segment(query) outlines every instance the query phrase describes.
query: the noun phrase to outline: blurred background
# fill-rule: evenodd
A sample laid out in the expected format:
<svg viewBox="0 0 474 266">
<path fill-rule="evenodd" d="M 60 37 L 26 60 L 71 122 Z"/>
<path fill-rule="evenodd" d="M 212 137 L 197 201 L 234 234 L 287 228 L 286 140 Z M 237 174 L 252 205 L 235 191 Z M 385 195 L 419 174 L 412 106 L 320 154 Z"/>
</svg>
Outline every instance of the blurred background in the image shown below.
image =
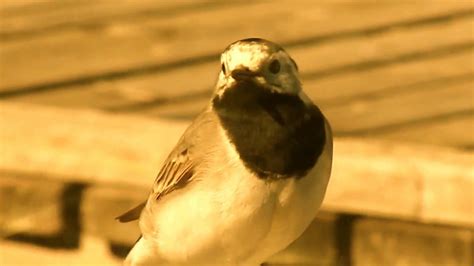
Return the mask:
<svg viewBox="0 0 474 266">
<path fill-rule="evenodd" d="M 118 265 L 139 235 L 137 223 L 119 224 L 113 218 L 145 199 L 162 161 L 195 115 L 207 104 L 220 67 L 217 57 L 227 45 L 241 38 L 262 37 L 281 44 L 298 63 L 305 91 L 328 117 L 335 133 L 334 169 L 322 211 L 301 238 L 267 262 L 275 265 L 474 265 L 474 156 L 474 4 L 471 0 L 388 1 L 243 1 L 55 0 L 1 0 L 0 7 L 0 265 Z"/>
</svg>

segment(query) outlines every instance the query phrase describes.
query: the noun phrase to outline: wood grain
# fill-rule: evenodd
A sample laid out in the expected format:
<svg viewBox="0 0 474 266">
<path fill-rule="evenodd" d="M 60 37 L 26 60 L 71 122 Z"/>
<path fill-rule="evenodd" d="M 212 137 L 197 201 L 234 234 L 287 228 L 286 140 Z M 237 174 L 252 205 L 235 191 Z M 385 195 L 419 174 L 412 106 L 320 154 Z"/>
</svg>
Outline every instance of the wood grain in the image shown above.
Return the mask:
<svg viewBox="0 0 474 266">
<path fill-rule="evenodd" d="M 370 136 L 399 141 L 403 141 L 409 143 L 423 143 L 439 145 L 443 145 L 473 150 L 474 146 L 474 109 L 473 111 L 462 114 L 440 119 L 429 120 L 425 122 L 421 122 L 404 126 L 397 127 L 386 131 L 376 132 L 372 132 Z"/>
<path fill-rule="evenodd" d="M 438 56 L 421 58 L 371 67 L 343 73 L 333 76 L 328 76 L 304 82 L 304 86 L 308 93 L 316 102 L 330 106 L 374 96 L 396 97 L 398 93 L 405 91 L 412 91 L 426 88 L 431 86 L 459 82 L 474 75 L 474 48 L 443 54 Z"/>
<path fill-rule="evenodd" d="M 474 19 L 470 17 L 461 17 L 438 23 L 406 27 L 400 27 L 364 36 L 350 36 L 315 45 L 290 47 L 289 52 L 299 61 L 305 89 L 309 96 L 327 112 L 334 126 L 336 134 L 358 134 L 367 135 L 376 134 L 380 129 L 389 128 L 401 133 L 399 139 L 408 133 L 395 129 L 410 123 L 422 122 L 427 119 L 470 109 L 473 90 L 469 90 L 470 83 L 460 85 L 471 80 L 474 73 L 474 35 L 470 34 Z M 27 94 L 10 99 L 14 101 L 36 103 L 60 106 L 68 108 L 97 108 L 115 112 L 131 112 L 160 117 L 187 119 L 191 118 L 205 106 L 210 95 L 217 71 L 218 61 L 211 61 L 155 72 L 109 79 L 82 85 L 68 86 L 52 91 Z M 434 134 L 436 139 L 426 139 L 426 142 L 451 145 L 449 138 L 441 134 Z M 471 146 L 469 138 L 460 138 L 457 146 Z M 454 104 L 439 106 L 437 97 L 441 97 Z M 444 90 L 446 94 L 432 93 L 432 87 L 434 91 Z M 398 110 L 398 106 L 403 106 L 403 113 Z M 376 113 L 372 112 L 375 108 L 380 111 Z M 425 37 L 430 42 L 422 42 Z M 425 142 L 420 136 L 417 140 Z"/>
<path fill-rule="evenodd" d="M 399 75 L 406 75 L 417 71 L 409 77 L 399 77 L 392 72 L 387 78 L 392 77 L 400 82 L 416 80 L 421 72 L 425 69 L 438 71 L 429 75 L 430 78 L 437 75 L 442 77 L 450 73 L 456 74 L 474 71 L 474 67 L 470 60 L 466 60 L 466 56 L 473 59 L 474 35 L 468 34 L 471 29 L 474 18 L 469 19 L 461 19 L 435 27 L 410 28 L 405 30 L 390 31 L 383 34 L 377 34 L 365 38 L 347 39 L 331 42 L 325 45 L 318 45 L 290 48 L 290 53 L 298 60 L 306 89 L 310 95 L 317 94 L 318 99 L 332 99 L 377 89 L 387 73 L 382 71 L 388 66 L 399 65 L 399 72 L 403 71 L 406 63 L 412 63 L 405 66 L 408 70 Z M 218 60 L 212 62 L 180 67 L 176 69 L 141 75 L 105 80 L 90 84 L 71 86 L 47 95 L 25 95 L 26 98 L 44 98 L 51 97 L 57 104 L 68 104 L 66 97 L 70 97 L 71 105 L 75 106 L 79 99 L 84 98 L 83 105 L 92 105 L 104 102 L 107 108 L 150 101 L 159 98 L 166 98 L 179 97 L 212 88 L 218 71 Z M 342 82 L 349 76 L 359 77 L 360 73 L 360 79 L 370 78 L 371 82 L 370 86 L 360 87 L 361 82 L 356 83 L 352 81 L 348 84 L 354 84 L 355 88 L 346 84 L 336 84 L 337 88 L 329 82 Z M 378 81 L 376 75 L 366 77 L 364 72 L 377 70 L 382 69 Z M 428 44 L 416 46 L 411 43 L 420 42 L 419 38 L 430 38 Z M 446 61 L 433 61 L 430 66 L 429 60 L 445 57 Z M 421 61 L 422 66 L 418 68 L 416 61 Z M 123 98 L 124 102 L 113 100 Z M 56 97 L 60 97 L 61 101 L 55 101 Z M 378 83 L 372 85 L 373 80 Z M 126 102 L 129 97 L 130 104 Z M 106 103 L 109 98 L 111 103 Z"/>
<path fill-rule="evenodd" d="M 160 165 L 159 163 L 167 154 L 181 134 L 187 123 L 172 123 L 168 121 L 147 120 L 139 117 L 111 115 L 90 111 L 79 111 L 40 107 L 33 105 L 20 105 L 1 103 L 0 138 L 2 142 L 2 156 L 0 160 L 0 172 L 42 175 L 69 182 L 76 181 L 100 185 L 144 186 L 149 187 Z M 474 163 L 472 153 L 463 153 L 455 150 L 377 141 L 362 141 L 355 139 L 336 139 L 335 144 L 333 173 L 324 205 L 326 210 L 338 212 L 350 212 L 400 218 L 419 221 L 474 226 L 474 220 L 472 214 L 474 199 L 471 192 L 474 186 Z"/>
<path fill-rule="evenodd" d="M 345 104 L 341 104 L 326 108 L 325 112 L 332 124 L 339 134 L 347 134 L 368 133 L 383 129 L 389 129 L 398 127 L 408 123 L 412 123 L 449 114 L 474 110 L 473 101 L 471 96 L 474 95 L 474 75 L 470 79 L 459 83 L 444 85 L 435 85 L 428 87 L 423 90 L 407 91 L 398 93 L 395 97 L 381 97 L 365 98 Z"/>
<path fill-rule="evenodd" d="M 303 2 L 294 8 L 289 9 L 287 3 L 276 4 L 269 2 L 235 5 L 197 11 L 190 14 L 183 14 L 167 18 L 150 18 L 138 21 L 114 21 L 99 28 L 89 29 L 79 28 L 53 34 L 45 34 L 26 39 L 22 39 L 0 43 L 0 76 L 2 80 L 0 91 L 7 92 L 22 90 L 38 90 L 53 87 L 64 86 L 106 78 L 146 72 L 152 70 L 197 62 L 213 60 L 224 47 L 234 40 L 250 36 L 259 36 L 295 46 L 352 36 L 367 34 L 367 28 L 373 29 L 368 33 L 391 30 L 399 26 L 408 27 L 468 16 L 472 13 L 470 3 L 461 2 L 446 2 L 430 5 L 419 3 L 374 6 L 370 4 L 317 4 L 313 2 Z M 208 38 L 210 32 L 214 38 Z"/>
<path fill-rule="evenodd" d="M 0 21 L 0 38 L 6 41 L 32 37 L 44 34 L 52 34 L 65 31 L 79 29 L 90 29 L 99 28 L 103 25 L 115 21 L 121 21 L 138 20 L 153 16 L 170 16 L 177 13 L 184 12 L 188 12 L 202 7 L 210 8 L 214 5 L 223 4 L 216 1 L 208 1 L 204 0 L 196 1 L 187 0 L 173 1 L 159 1 L 143 0 L 139 1 L 121 0 L 116 1 L 102 0 L 91 1 L 77 0 L 73 1 L 69 0 L 57 1 L 27 1 L 24 0 L 7 3 L 0 11 L 2 18 Z"/>
</svg>

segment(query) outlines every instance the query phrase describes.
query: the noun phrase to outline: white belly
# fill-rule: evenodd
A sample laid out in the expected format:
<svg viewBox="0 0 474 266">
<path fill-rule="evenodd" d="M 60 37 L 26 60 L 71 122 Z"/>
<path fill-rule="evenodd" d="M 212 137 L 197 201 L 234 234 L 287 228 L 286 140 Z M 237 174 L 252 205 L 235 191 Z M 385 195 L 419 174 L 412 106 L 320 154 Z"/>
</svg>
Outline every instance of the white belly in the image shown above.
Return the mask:
<svg viewBox="0 0 474 266">
<path fill-rule="evenodd" d="M 294 179 L 290 179 L 284 184 L 276 202 L 273 214 L 271 227 L 265 239 L 257 246 L 255 254 L 248 260 L 263 262 L 271 256 L 285 248 L 302 234 L 315 217 L 324 197 L 331 170 L 332 149 L 329 151 L 325 151 L 319 159 L 321 163 L 308 174 L 305 178 L 298 180 Z"/>
<path fill-rule="evenodd" d="M 277 198 L 270 184 L 251 175 L 239 164 L 234 164 L 232 168 L 226 167 L 227 176 L 218 175 L 196 182 L 190 186 L 178 191 L 170 193 L 155 206 L 147 207 L 140 221 L 140 225 L 145 238 L 152 240 L 158 255 L 163 261 L 194 264 L 213 262 L 220 264 L 235 264 L 251 256 L 255 248 L 266 236 L 271 225 L 274 208 Z"/>
<path fill-rule="evenodd" d="M 318 165 L 305 177 L 299 180 L 293 178 L 276 181 L 267 181 L 259 179 L 248 172 L 235 156 L 230 159 L 226 157 L 227 164 L 214 174 L 167 195 L 157 204 L 148 204 L 140 220 L 140 225 L 144 238 L 138 243 L 142 248 L 132 250 L 127 259 L 133 265 L 152 265 L 148 262 L 167 264 L 210 265 L 258 265 L 270 256 L 284 248 L 301 235 L 314 218 L 323 199 L 329 177 L 331 165 L 332 149 L 326 149 L 320 157 Z M 144 264 L 137 263 L 140 259 Z M 133 254 L 139 252 L 139 257 Z"/>
</svg>

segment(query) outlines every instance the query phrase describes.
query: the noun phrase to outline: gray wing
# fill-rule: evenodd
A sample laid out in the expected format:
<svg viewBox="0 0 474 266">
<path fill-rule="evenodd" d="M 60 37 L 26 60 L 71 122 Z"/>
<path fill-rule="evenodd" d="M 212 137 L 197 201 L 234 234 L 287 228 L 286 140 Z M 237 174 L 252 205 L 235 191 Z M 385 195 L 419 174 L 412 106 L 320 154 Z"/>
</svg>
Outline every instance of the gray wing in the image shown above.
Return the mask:
<svg viewBox="0 0 474 266">
<path fill-rule="evenodd" d="M 185 140 L 181 139 L 178 144 L 166 160 L 155 180 L 152 191 L 153 197 L 156 200 L 172 191 L 183 187 L 192 180 L 193 174 L 193 162 L 188 153 L 188 147 Z M 125 223 L 139 219 L 140 216 L 143 209 L 146 205 L 146 201 L 115 218 L 120 222 Z"/>
<path fill-rule="evenodd" d="M 156 200 L 173 191 L 184 187 L 193 181 L 195 176 L 195 169 L 198 165 L 200 161 L 200 155 L 206 153 L 206 151 L 199 150 L 204 147 L 205 150 L 206 145 L 199 145 L 203 140 L 207 139 L 214 128 L 211 122 L 216 121 L 214 116 L 210 113 L 210 110 L 206 110 L 194 120 L 190 127 L 185 132 L 173 150 L 167 158 L 164 163 L 154 182 L 152 192 L 153 198 Z M 120 222 L 128 222 L 138 219 L 142 210 L 145 206 L 146 201 L 136 207 L 117 217 Z"/>
<path fill-rule="evenodd" d="M 173 151 L 166 160 L 163 166 L 157 176 L 154 183 L 152 193 L 156 200 L 174 190 L 184 187 L 187 184 L 193 180 L 193 168 L 195 163 L 191 157 L 189 150 L 193 148 L 185 139 L 181 139 L 180 141 Z"/>
</svg>

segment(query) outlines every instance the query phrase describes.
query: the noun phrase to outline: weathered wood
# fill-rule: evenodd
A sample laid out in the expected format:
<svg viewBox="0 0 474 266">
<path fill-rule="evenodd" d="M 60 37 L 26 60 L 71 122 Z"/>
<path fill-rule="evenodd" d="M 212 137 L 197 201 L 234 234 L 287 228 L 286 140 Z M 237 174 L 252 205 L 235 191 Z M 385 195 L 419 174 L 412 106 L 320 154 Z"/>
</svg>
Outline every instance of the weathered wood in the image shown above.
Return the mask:
<svg viewBox="0 0 474 266">
<path fill-rule="evenodd" d="M 168 103 L 177 103 L 184 99 L 191 100 L 195 100 L 204 95 L 207 97 L 211 92 L 217 77 L 219 69 L 219 63 L 215 60 L 214 62 L 192 66 L 182 67 L 169 71 L 101 81 L 90 84 L 72 86 L 52 91 L 47 91 L 40 93 L 34 93 L 21 95 L 7 100 L 13 101 L 60 106 L 71 108 L 95 108 L 116 111 L 124 111 L 145 109 L 151 107 L 149 103 L 153 105 L 158 105 Z"/>
<path fill-rule="evenodd" d="M 121 223 L 114 218 L 144 201 L 150 189 L 131 189 L 128 187 L 118 187 L 109 185 L 99 185 L 88 188 L 84 195 L 81 205 L 82 216 L 81 221 L 83 231 L 87 233 L 110 241 L 114 243 L 133 245 L 140 235 L 140 230 L 137 221 L 125 223 Z"/>
<path fill-rule="evenodd" d="M 474 96 L 474 75 L 471 78 L 458 83 L 427 86 L 422 89 L 411 91 L 402 91 L 396 94 L 392 97 L 369 97 L 363 98 L 347 103 L 343 103 L 326 108 L 322 107 L 332 124 L 339 134 L 345 134 L 370 133 L 374 131 L 394 128 L 408 123 L 412 124 L 416 122 L 445 116 L 449 114 L 471 111 L 474 110 L 472 94 Z"/>
<path fill-rule="evenodd" d="M 37 9 L 39 4 L 40 5 L 51 4 L 54 0 L 44 0 L 40 2 L 37 0 L 24 0 L 20 1 L 16 0 L 4 0 L 0 2 L 0 14 L 4 15 L 5 13 L 16 12 L 23 12 L 27 11 L 27 12 L 32 9 Z M 68 2 L 66 1 L 60 1 L 63 2 Z"/>
<path fill-rule="evenodd" d="M 14 174 L 0 173 L 0 239 L 13 234 L 28 232 L 35 235 L 44 237 L 56 234 L 62 230 L 62 221 L 61 210 L 62 200 L 65 198 L 63 194 L 65 183 L 57 180 L 51 181 L 46 178 L 35 178 L 27 179 Z M 43 223 L 40 227 L 38 221 Z"/>
<path fill-rule="evenodd" d="M 2 171 L 17 171 L 39 175 L 49 175 L 61 177 L 65 174 L 70 175 L 71 180 L 98 183 L 117 182 L 130 185 L 148 185 L 153 181 L 161 162 L 174 145 L 184 130 L 187 123 L 181 123 L 168 120 L 151 121 L 143 118 L 126 116 L 111 116 L 92 111 L 71 111 L 53 108 L 40 108 L 34 105 L 12 105 L 1 101 L 0 110 L 0 136 L 2 151 L 0 162 Z M 16 167 L 19 163 L 23 165 L 20 169 Z"/>
<path fill-rule="evenodd" d="M 290 52 L 299 62 L 306 91 L 318 101 L 333 100 L 342 100 L 347 97 L 370 92 L 372 93 L 390 87 L 401 87 L 406 84 L 474 72 L 474 66 L 468 58 L 474 59 L 473 49 L 462 45 L 458 51 L 452 50 L 454 45 L 472 41 L 474 46 L 474 36 L 470 33 L 474 19 L 461 19 L 434 27 L 418 27 L 372 35 L 365 38 L 346 39 L 324 45 L 289 48 Z M 175 69 L 148 74 L 101 81 L 91 84 L 72 86 L 50 93 L 28 94 L 17 98 L 24 101 L 72 106 L 83 105 L 89 107 L 123 109 L 152 101 L 167 101 L 195 94 L 202 95 L 204 91 L 212 89 L 219 68 L 217 60 L 207 63 L 185 66 Z M 411 44 L 418 42 L 420 38 L 427 38 L 431 40 L 420 47 Z M 393 46 L 399 47 L 396 49 L 389 49 Z M 445 36 L 462 36 L 447 38 Z"/>
<path fill-rule="evenodd" d="M 305 69 L 300 65 L 302 71 L 305 90 L 330 116 L 336 133 L 353 134 L 362 134 L 371 133 L 387 127 L 393 128 L 435 116 L 440 116 L 465 110 L 472 106 L 470 100 L 473 91 L 464 82 L 471 80 L 474 72 L 474 53 L 470 43 L 474 37 L 470 32 L 474 20 L 470 18 L 461 18 L 432 26 L 409 27 L 371 35 L 364 38 L 359 37 L 342 39 L 319 46 L 299 47 L 289 48 L 290 52 L 307 64 Z M 140 112 L 148 115 L 178 118 L 191 118 L 206 104 L 218 70 L 217 61 L 213 62 L 181 67 L 177 69 L 155 73 L 122 78 L 71 87 L 49 93 L 28 94 L 11 100 L 69 107 L 92 107 L 114 111 L 133 112 Z M 437 94 L 439 90 L 444 91 L 444 100 L 454 105 L 438 104 Z M 438 134 L 438 139 L 428 141 L 443 144 L 452 143 L 443 135 Z M 421 42 L 419 38 L 427 38 L 431 41 L 415 46 L 411 44 Z M 459 42 L 468 44 L 462 45 L 460 50 L 451 50 Z M 468 137 L 459 145 L 470 146 Z M 304 56 L 305 52 L 314 63 L 310 65 Z M 381 116 L 380 112 L 374 113 L 374 109 L 382 110 L 385 115 Z M 404 105 L 402 113 L 397 109 Z M 323 60 L 334 57 L 333 61 Z M 331 69 L 336 74 L 320 74 L 330 73 Z M 403 131 L 401 136 L 410 131 Z"/>
<path fill-rule="evenodd" d="M 365 135 L 391 136 L 400 140 L 405 136 L 411 135 L 421 142 L 461 146 L 471 146 L 474 138 L 466 128 L 466 124 L 457 122 L 450 127 L 443 126 L 447 130 L 454 133 L 453 137 L 462 135 L 463 137 L 452 139 L 447 134 L 432 133 L 430 127 L 424 127 L 425 123 L 443 124 L 436 119 L 442 120 L 448 117 L 455 120 L 457 116 L 464 116 L 474 108 L 472 100 L 474 92 L 473 82 L 474 74 L 474 65 L 467 59 L 474 56 L 470 51 L 455 56 L 432 59 L 391 66 L 324 79 L 321 83 L 315 82 L 304 83 L 305 88 L 310 96 L 322 109 L 329 117 L 336 134 Z M 182 100 L 178 98 L 174 101 L 152 107 L 142 104 L 142 108 L 136 107 L 134 111 L 139 111 L 145 114 L 159 117 L 188 118 L 193 117 L 207 102 L 208 95 L 204 93 L 203 97 L 197 97 L 193 100 Z M 418 133 L 409 131 L 411 127 L 416 127 L 419 122 Z M 431 135 L 428 138 L 422 136 Z M 328 86 L 328 90 L 323 86 Z"/>
<path fill-rule="evenodd" d="M 379 265 L 389 266 L 402 265 L 448 265 L 471 266 L 474 262 L 472 258 L 472 230 L 465 229 L 430 225 L 429 226 L 397 221 L 392 221 L 373 219 L 368 218 L 356 221 L 353 227 L 351 250 L 352 265 L 356 266 Z"/>
<path fill-rule="evenodd" d="M 379 96 L 396 97 L 398 92 L 419 90 L 431 86 L 457 82 L 459 80 L 465 79 L 474 74 L 474 50 L 472 48 L 464 51 L 452 52 L 438 56 L 422 58 L 418 58 L 414 60 L 401 61 L 353 71 L 349 71 L 335 76 L 328 76 L 306 81 L 303 85 L 315 101 L 328 106 L 340 104 L 351 101 L 368 97 Z"/>
<path fill-rule="evenodd" d="M 171 72 L 95 83 L 88 86 L 78 86 L 48 93 L 32 94 L 10 99 L 12 101 L 35 103 L 68 107 L 90 107 L 116 111 L 125 111 L 144 112 L 175 117 L 192 117 L 203 107 L 212 90 L 205 88 L 214 83 L 214 78 L 201 78 L 195 79 L 190 76 L 216 76 L 215 63 L 209 63 L 202 66 L 181 68 Z M 474 66 L 468 58 L 474 58 L 474 53 L 467 51 L 457 54 L 444 56 L 411 62 L 406 62 L 333 76 L 304 82 L 304 88 L 313 100 L 320 104 L 324 109 L 337 108 L 341 105 L 350 105 L 355 102 L 375 97 L 396 100 L 399 94 L 404 94 L 419 90 L 423 90 L 426 94 L 430 93 L 429 88 L 443 86 L 447 87 L 471 79 L 474 72 Z M 466 95 L 456 95 L 469 100 L 470 92 Z M 385 119 L 386 124 L 391 124 L 391 119 Z M 429 108 L 423 108 L 417 111 L 429 111 Z"/>
<path fill-rule="evenodd" d="M 179 68 L 173 71 L 99 82 L 88 85 L 76 86 L 50 92 L 29 94 L 9 99 L 14 101 L 61 106 L 71 108 L 79 107 L 96 108 L 118 111 L 137 111 L 144 110 L 154 107 L 161 109 L 161 105 L 167 105 L 179 104 L 184 101 L 202 100 L 210 95 L 217 73 L 216 67 L 217 61 L 201 65 Z M 474 65 L 470 60 L 474 60 L 474 53 L 469 50 L 464 52 L 430 58 L 398 63 L 316 79 L 303 79 L 303 85 L 305 90 L 313 100 L 326 106 L 331 106 L 370 96 L 382 96 L 386 93 L 390 93 L 386 97 L 395 97 L 398 91 L 423 89 L 429 86 L 455 82 L 460 79 L 465 79 L 474 74 Z M 176 108 L 177 115 L 182 111 L 189 113 L 196 110 L 184 110 Z"/>
<path fill-rule="evenodd" d="M 141 106 L 135 109 L 136 110 L 128 109 L 126 111 L 127 113 L 134 112 L 145 116 L 156 117 L 158 118 L 163 117 L 188 121 L 195 117 L 208 103 L 210 98 L 209 96 L 207 97 L 200 97 L 196 99 L 188 101 L 182 101 L 172 102 L 165 104 L 154 106 L 148 108 L 142 109 Z"/>
<path fill-rule="evenodd" d="M 8 172 L 41 174 L 66 181 L 79 181 L 94 184 L 117 184 L 149 187 L 159 167 L 159 162 L 165 157 L 180 135 L 186 124 L 160 120 L 149 120 L 132 116 L 113 116 L 90 111 L 76 111 L 42 107 L 1 103 L 0 124 L 0 138 L 2 142 L 2 155 L 0 159 L 0 171 Z M 473 153 L 464 153 L 453 150 L 375 141 L 359 141 L 355 139 L 336 139 L 334 153 L 334 169 L 324 206 L 326 210 L 395 217 L 412 220 L 474 226 L 473 208 L 474 196 L 471 192 L 474 187 Z"/>
<path fill-rule="evenodd" d="M 378 67 L 401 62 L 438 56 L 442 54 L 452 54 L 459 50 L 474 46 L 474 36 L 472 32 L 474 25 L 474 16 L 462 17 L 438 23 L 423 24 L 414 26 L 398 27 L 388 30 L 365 35 L 348 36 L 318 45 L 306 46 L 301 49 L 290 50 L 298 63 L 299 67 L 306 72 L 302 75 L 310 80 L 343 73 Z"/>
<path fill-rule="evenodd" d="M 122 260 L 112 255 L 109 249 L 108 243 L 103 240 L 93 236 L 82 235 L 81 240 L 81 247 L 77 250 L 70 250 L 52 249 L 26 243 L 21 243 L 10 241 L 0 241 L 1 258 L 2 265 L 35 265 L 39 266 L 62 265 L 121 265 Z"/>
<path fill-rule="evenodd" d="M 210 8 L 214 5 L 223 4 L 218 2 L 205 0 L 197 1 L 188 0 L 172 1 L 155 1 L 151 0 L 131 1 L 122 0 L 114 1 L 106 0 L 86 1 L 88 2 L 67 0 L 59 1 L 32 1 L 29 3 L 24 0 L 8 3 L 0 9 L 0 38 L 7 41 L 14 40 L 20 38 L 30 38 L 33 36 L 41 34 L 49 34 L 60 31 L 73 30 L 79 28 L 88 29 L 101 28 L 104 24 L 108 24 L 114 21 L 145 20 L 151 16 L 168 16 L 182 12 L 192 12 L 192 10 L 205 7 Z"/>
<path fill-rule="evenodd" d="M 472 15 L 472 4 L 467 2 L 446 2 L 427 5 L 423 3 L 405 3 L 394 5 L 388 4 L 375 7 L 370 4 L 321 4 L 310 1 L 288 8 L 289 2 L 267 2 L 227 6 L 164 18 L 153 18 L 143 21 L 114 21 L 98 29 L 81 28 L 19 40 L 0 43 L 0 76 L 2 80 L 0 88 L 3 93 L 19 90 L 38 90 L 93 81 L 102 78 L 113 77 L 141 73 L 167 67 L 212 60 L 230 42 L 243 37 L 259 36 L 295 46 L 328 41 L 347 37 L 362 36 L 392 30 L 397 27 L 409 27 L 433 23 Z M 214 38 L 208 37 L 211 32 Z"/>
<path fill-rule="evenodd" d="M 335 210 L 385 216 L 396 216 L 400 218 L 425 222 L 431 222 L 456 221 L 455 224 L 474 225 L 474 196 L 471 192 L 474 188 L 474 166 L 472 153 L 460 153 L 455 150 L 413 144 L 409 145 L 403 143 L 371 140 L 357 141 L 349 139 L 339 139 L 335 144 L 335 152 L 333 173 L 325 201 L 325 207 L 333 211 Z"/>
<path fill-rule="evenodd" d="M 457 115 L 450 117 L 435 119 L 404 126 L 401 126 L 383 131 L 370 133 L 371 137 L 382 137 L 385 139 L 389 139 L 399 141 L 408 141 L 412 142 L 434 144 L 443 145 L 447 145 L 455 147 L 473 149 L 474 147 L 474 110 L 463 114 Z"/>
<path fill-rule="evenodd" d="M 266 264 L 271 266 L 296 265 L 342 265 L 340 262 L 340 250 L 338 250 L 338 240 L 336 237 L 336 232 L 339 228 L 337 226 L 337 217 L 329 213 L 320 213 L 301 236 L 289 246 L 282 251 L 269 258 Z"/>
</svg>

